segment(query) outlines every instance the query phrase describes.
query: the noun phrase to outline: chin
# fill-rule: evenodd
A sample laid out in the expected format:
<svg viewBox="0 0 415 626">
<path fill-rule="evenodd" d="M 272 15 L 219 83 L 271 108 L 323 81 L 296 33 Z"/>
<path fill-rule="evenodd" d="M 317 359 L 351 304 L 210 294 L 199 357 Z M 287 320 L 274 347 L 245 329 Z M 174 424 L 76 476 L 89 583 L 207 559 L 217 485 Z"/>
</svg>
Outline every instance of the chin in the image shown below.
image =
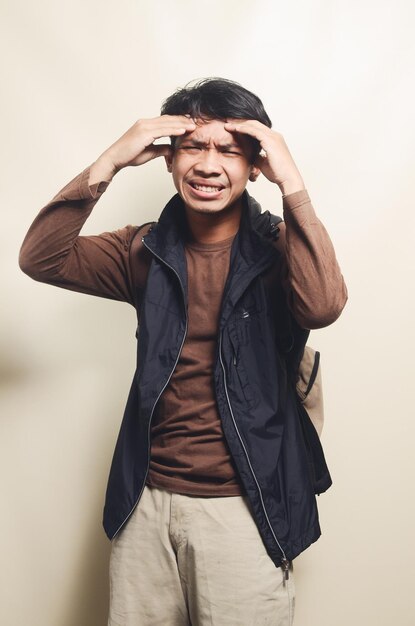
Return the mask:
<svg viewBox="0 0 415 626">
<path fill-rule="evenodd" d="M 228 205 L 219 205 L 207 204 L 209 203 L 197 205 L 184 202 L 187 208 L 187 209 L 196 213 L 203 214 L 222 214 L 231 212 L 237 208 L 235 203 Z"/>
<path fill-rule="evenodd" d="M 197 213 L 210 214 L 215 214 L 220 213 L 226 211 L 226 207 L 212 208 L 214 207 L 197 206 L 199 207 L 187 207 L 192 211 L 193 211 Z"/>
</svg>

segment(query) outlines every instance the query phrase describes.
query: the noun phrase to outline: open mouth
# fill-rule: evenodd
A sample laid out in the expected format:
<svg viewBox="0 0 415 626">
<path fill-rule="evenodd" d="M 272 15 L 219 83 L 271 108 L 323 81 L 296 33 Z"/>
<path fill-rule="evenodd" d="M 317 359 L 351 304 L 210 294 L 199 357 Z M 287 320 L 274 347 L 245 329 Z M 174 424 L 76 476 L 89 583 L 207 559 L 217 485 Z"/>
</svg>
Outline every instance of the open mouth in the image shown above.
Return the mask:
<svg viewBox="0 0 415 626">
<path fill-rule="evenodd" d="M 190 185 L 196 190 L 208 193 L 214 193 L 220 191 L 223 187 L 211 186 L 200 185 L 193 183 Z"/>
</svg>

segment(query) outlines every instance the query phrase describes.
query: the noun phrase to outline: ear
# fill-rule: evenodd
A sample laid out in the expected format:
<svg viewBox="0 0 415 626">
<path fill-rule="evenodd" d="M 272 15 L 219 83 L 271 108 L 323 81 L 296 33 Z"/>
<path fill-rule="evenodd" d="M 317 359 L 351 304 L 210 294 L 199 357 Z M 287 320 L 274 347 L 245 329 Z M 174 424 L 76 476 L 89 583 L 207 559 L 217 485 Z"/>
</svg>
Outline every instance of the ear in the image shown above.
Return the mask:
<svg viewBox="0 0 415 626">
<path fill-rule="evenodd" d="M 254 182 L 256 181 L 259 176 L 261 172 L 260 168 L 255 165 L 252 165 L 251 168 L 251 172 L 249 176 L 249 181 Z"/>
<path fill-rule="evenodd" d="M 167 168 L 167 170 L 170 174 L 172 172 L 173 156 L 173 152 L 171 151 L 172 152 L 168 155 L 165 155 L 165 160 Z"/>
</svg>

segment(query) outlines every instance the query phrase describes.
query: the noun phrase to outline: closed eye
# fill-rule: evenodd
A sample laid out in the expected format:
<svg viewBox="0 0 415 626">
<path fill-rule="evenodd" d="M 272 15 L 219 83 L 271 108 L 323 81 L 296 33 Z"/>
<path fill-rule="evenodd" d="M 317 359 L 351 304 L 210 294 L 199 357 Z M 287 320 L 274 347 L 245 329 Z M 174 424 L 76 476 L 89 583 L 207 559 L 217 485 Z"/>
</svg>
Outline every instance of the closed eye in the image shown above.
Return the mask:
<svg viewBox="0 0 415 626">
<path fill-rule="evenodd" d="M 195 151 L 200 151 L 206 149 L 206 148 L 202 146 L 190 145 L 186 145 L 184 146 L 180 146 L 180 150 L 190 151 L 197 152 Z M 223 148 L 219 151 L 223 154 L 227 155 L 231 155 L 242 156 L 241 152 L 235 150 L 224 148 Z"/>
<path fill-rule="evenodd" d="M 181 146 L 180 149 L 188 151 L 192 150 L 195 151 L 199 151 L 203 148 L 196 146 Z"/>
</svg>

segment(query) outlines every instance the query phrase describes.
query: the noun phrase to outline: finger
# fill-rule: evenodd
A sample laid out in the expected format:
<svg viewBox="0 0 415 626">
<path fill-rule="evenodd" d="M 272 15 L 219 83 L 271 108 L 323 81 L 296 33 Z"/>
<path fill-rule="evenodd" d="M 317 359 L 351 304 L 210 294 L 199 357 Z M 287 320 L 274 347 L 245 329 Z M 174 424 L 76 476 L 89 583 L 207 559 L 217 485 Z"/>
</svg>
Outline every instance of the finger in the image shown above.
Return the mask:
<svg viewBox="0 0 415 626">
<path fill-rule="evenodd" d="M 171 124 L 158 126 L 152 130 L 152 137 L 153 141 L 157 139 L 164 137 L 173 136 L 179 136 L 189 132 L 193 132 L 197 126 L 194 122 L 187 120 L 188 121 L 181 120 L 176 124 Z"/>
<path fill-rule="evenodd" d="M 180 115 L 174 116 L 168 115 L 164 115 L 158 118 L 163 124 L 170 125 L 176 125 L 180 126 L 195 125 L 194 119 L 188 114 L 186 115 Z"/>
<path fill-rule="evenodd" d="M 266 130 L 270 129 L 262 123 L 257 120 L 249 119 L 235 119 L 237 120 L 229 121 L 225 122 L 225 125 L 239 126 L 242 127 L 250 126 L 254 128 Z"/>
<path fill-rule="evenodd" d="M 163 156 L 171 156 L 173 151 L 171 145 L 167 144 L 159 144 L 157 145 L 152 145 L 150 150 L 150 148 L 146 149 L 151 153 L 151 158 L 155 158 Z"/>
<path fill-rule="evenodd" d="M 191 119 L 185 116 L 165 116 L 161 116 L 157 118 L 147 119 L 138 119 L 134 126 L 137 131 L 152 132 L 160 132 L 160 136 L 167 135 L 171 129 L 178 129 L 182 128 L 187 129 L 194 129 L 196 126 L 195 122 Z"/>
<path fill-rule="evenodd" d="M 173 128 L 172 127 L 171 132 L 166 132 L 165 136 L 175 135 L 179 135 L 184 134 L 188 132 L 192 132 L 196 127 L 195 123 L 194 125 L 189 125 L 183 126 L 179 128 Z"/>
<path fill-rule="evenodd" d="M 153 129 L 149 132 L 148 136 L 144 140 L 146 148 L 151 148 L 157 140 L 173 136 L 177 137 L 193 131 L 193 127 L 187 128 L 182 128 L 168 127 L 161 129 L 162 128 Z M 157 144 L 160 145 L 165 145 L 163 144 Z"/>
<path fill-rule="evenodd" d="M 267 159 L 265 155 L 259 154 L 256 158 L 254 164 L 257 167 L 262 170 L 263 167 L 267 161 Z"/>
<path fill-rule="evenodd" d="M 143 150 L 137 157 L 138 161 L 142 163 L 153 159 L 159 157 L 164 156 L 168 156 L 172 153 L 172 149 L 170 145 L 166 144 L 151 144 Z"/>
<path fill-rule="evenodd" d="M 265 137 L 264 126 L 259 122 L 259 126 L 255 124 L 255 121 L 244 121 L 240 122 L 229 122 L 225 123 L 224 128 L 229 132 L 235 132 L 249 135 L 261 141 Z"/>
<path fill-rule="evenodd" d="M 141 165 L 145 163 L 158 157 L 164 156 L 168 156 L 172 154 L 172 149 L 170 145 L 164 144 L 159 144 L 157 145 L 151 144 L 137 155 L 129 164 L 132 165 Z"/>
</svg>

